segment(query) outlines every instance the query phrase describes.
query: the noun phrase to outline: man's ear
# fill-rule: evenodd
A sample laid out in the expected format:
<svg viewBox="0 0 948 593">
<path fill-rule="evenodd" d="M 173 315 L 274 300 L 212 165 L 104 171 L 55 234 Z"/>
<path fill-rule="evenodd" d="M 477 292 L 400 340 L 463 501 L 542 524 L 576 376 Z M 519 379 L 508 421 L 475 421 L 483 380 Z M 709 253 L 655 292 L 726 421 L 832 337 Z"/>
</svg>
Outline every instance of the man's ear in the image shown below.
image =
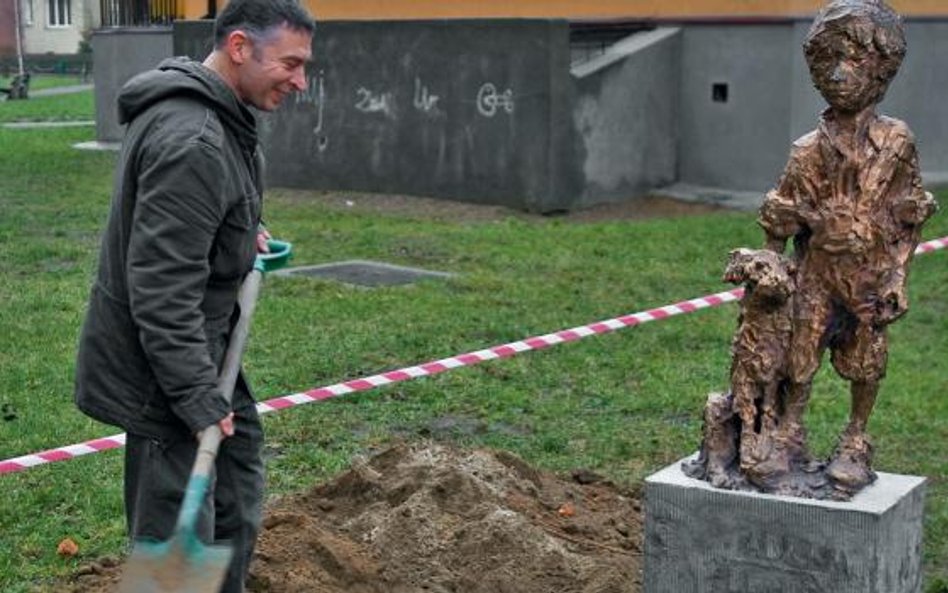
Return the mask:
<svg viewBox="0 0 948 593">
<path fill-rule="evenodd" d="M 225 50 L 231 61 L 235 64 L 240 65 L 250 59 L 253 48 L 251 38 L 243 31 L 238 29 L 230 33 L 227 37 L 225 43 Z"/>
</svg>

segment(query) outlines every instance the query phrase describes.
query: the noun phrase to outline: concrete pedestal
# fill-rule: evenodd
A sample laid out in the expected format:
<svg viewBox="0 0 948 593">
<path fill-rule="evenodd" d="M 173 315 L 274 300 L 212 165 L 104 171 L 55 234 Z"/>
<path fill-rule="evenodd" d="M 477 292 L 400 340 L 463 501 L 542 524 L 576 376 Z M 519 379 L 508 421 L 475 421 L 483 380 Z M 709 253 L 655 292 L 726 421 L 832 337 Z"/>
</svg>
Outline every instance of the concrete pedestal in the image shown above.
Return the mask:
<svg viewBox="0 0 948 593">
<path fill-rule="evenodd" d="M 921 552 L 925 478 L 879 472 L 877 481 L 847 502 L 820 501 L 715 489 L 707 483 L 684 476 L 678 462 L 646 478 L 644 593 L 919 593 L 921 589 Z"/>
</svg>

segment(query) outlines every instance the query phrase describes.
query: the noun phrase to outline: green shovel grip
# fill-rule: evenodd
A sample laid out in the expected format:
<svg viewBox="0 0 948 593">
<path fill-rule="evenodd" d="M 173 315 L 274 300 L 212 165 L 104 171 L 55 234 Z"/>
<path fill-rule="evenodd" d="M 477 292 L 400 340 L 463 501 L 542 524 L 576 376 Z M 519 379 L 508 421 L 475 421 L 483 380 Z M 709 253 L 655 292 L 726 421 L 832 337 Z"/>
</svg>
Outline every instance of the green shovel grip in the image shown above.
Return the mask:
<svg viewBox="0 0 948 593">
<path fill-rule="evenodd" d="M 270 250 L 268 253 L 258 253 L 255 261 L 254 268 L 263 273 L 271 272 L 284 267 L 292 256 L 292 243 L 274 239 L 269 239 L 267 243 Z"/>
</svg>

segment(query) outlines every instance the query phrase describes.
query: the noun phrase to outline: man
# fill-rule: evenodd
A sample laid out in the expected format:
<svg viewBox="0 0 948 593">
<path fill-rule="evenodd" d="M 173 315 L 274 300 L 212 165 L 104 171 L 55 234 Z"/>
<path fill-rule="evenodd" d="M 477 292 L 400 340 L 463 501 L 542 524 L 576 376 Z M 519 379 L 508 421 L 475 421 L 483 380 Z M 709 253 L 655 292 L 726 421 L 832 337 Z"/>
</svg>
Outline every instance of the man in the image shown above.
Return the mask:
<svg viewBox="0 0 948 593">
<path fill-rule="evenodd" d="M 909 263 L 920 238 L 921 225 L 937 209 L 933 198 L 922 189 L 914 138 L 904 122 L 878 115 L 874 112 L 900 65 L 906 49 L 900 18 L 880 0 L 833 0 L 820 12 L 805 41 L 804 51 L 814 84 L 828 103 L 817 129 L 796 141 L 783 177 L 761 206 L 759 221 L 766 233 L 768 248 L 783 253 L 787 239 L 794 239 L 794 258 L 798 261 L 797 288 L 789 361 L 790 383 L 781 433 L 784 447 L 803 447 L 802 418 L 809 397 L 811 384 L 825 349 L 830 348 L 832 363 L 838 373 L 851 382 L 851 419 L 825 472 L 839 489 L 854 492 L 874 480 L 866 426 L 885 372 L 887 351 L 886 327 L 907 311 L 906 281 Z"/>
<path fill-rule="evenodd" d="M 99 266 L 79 344 L 76 381 L 77 407 L 96 419 L 122 427 L 128 432 L 125 462 L 125 505 L 130 537 L 166 540 L 171 536 L 201 430 L 218 423 L 225 436 L 215 466 L 216 482 L 202 512 L 198 532 L 208 541 L 230 541 L 235 551 L 222 591 L 241 593 L 259 527 L 263 495 L 262 430 L 250 390 L 241 376 L 229 405 L 215 385 L 230 333 L 239 315 L 235 305 L 238 290 L 267 236 L 260 228 L 262 175 L 253 108 L 273 111 L 289 93 L 306 88 L 304 68 L 310 59 L 314 22 L 294 0 L 231 0 L 215 22 L 215 48 L 202 64 L 184 59 L 165 60 L 156 69 L 135 77 L 124 86 L 118 98 L 120 121 L 128 125 L 116 174 L 110 217 L 102 239 Z"/>
</svg>

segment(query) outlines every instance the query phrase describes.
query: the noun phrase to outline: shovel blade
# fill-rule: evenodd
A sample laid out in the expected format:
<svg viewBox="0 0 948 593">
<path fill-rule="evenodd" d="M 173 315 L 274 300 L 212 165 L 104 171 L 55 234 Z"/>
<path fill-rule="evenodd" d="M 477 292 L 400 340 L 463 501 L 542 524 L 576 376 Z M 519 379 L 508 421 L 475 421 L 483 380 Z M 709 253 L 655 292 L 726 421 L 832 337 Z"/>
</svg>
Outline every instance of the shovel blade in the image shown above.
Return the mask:
<svg viewBox="0 0 948 593">
<path fill-rule="evenodd" d="M 184 543 L 173 538 L 167 542 L 137 542 L 125 566 L 117 593 L 219 593 L 233 554 L 232 547 L 224 545 L 207 546 L 195 540 Z"/>
</svg>

